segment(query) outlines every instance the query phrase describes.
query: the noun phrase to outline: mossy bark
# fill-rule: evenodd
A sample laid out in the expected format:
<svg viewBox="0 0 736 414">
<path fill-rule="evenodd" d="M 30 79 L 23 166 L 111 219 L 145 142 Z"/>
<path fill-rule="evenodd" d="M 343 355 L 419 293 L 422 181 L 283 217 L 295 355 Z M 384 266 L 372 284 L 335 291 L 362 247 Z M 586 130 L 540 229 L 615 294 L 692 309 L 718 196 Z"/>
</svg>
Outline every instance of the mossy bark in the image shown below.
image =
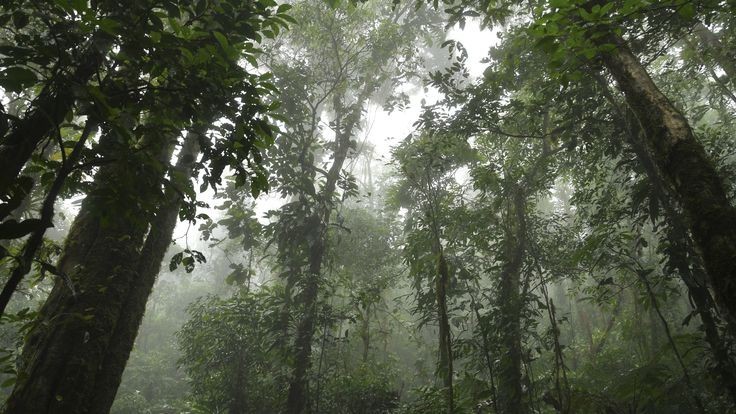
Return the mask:
<svg viewBox="0 0 736 414">
<path fill-rule="evenodd" d="M 617 48 L 602 56 L 603 63 L 613 76 L 644 132 L 637 137 L 645 152 L 661 175 L 665 190 L 683 209 L 688 228 L 692 234 L 697 250 L 703 258 L 710 282 L 714 290 L 717 303 L 732 324 L 736 319 L 736 239 L 736 211 L 729 201 L 722 181 L 701 143 L 697 141 L 685 117 L 659 90 L 641 63 L 631 51 L 624 40 L 611 32 L 596 39 L 599 44 L 614 44 Z"/>
<path fill-rule="evenodd" d="M 521 313 L 522 307 L 522 300 L 520 292 L 521 276 L 526 248 L 526 205 L 524 191 L 515 187 L 511 192 L 507 201 L 505 238 L 503 251 L 504 259 L 498 293 L 499 301 L 499 330 L 501 334 L 500 342 L 504 353 L 500 357 L 500 361 L 498 373 L 498 408 L 500 413 L 509 414 L 526 413 L 526 406 L 523 400 L 522 379 Z"/>
<path fill-rule="evenodd" d="M 87 196 L 67 238 L 62 256 L 56 268 L 67 277 L 58 279 L 29 334 L 20 359 L 18 380 L 6 404 L 4 412 L 10 414 L 93 413 L 91 403 L 94 399 L 100 367 L 106 358 L 120 314 L 126 305 L 126 299 L 132 282 L 136 280 L 140 249 L 150 221 L 150 212 L 144 198 L 156 196 L 164 171 L 145 158 L 152 156 L 148 153 L 140 153 L 101 168 L 95 177 L 95 188 Z M 164 146 L 163 142 L 159 147 L 152 147 L 151 152 L 159 156 Z"/>
<path fill-rule="evenodd" d="M 109 412 L 122 378 L 123 373 L 137 336 L 139 328 L 145 313 L 147 303 L 160 270 L 163 259 L 172 241 L 173 232 L 177 224 L 182 201 L 181 192 L 169 187 L 164 194 L 167 202 L 162 204 L 152 221 L 137 263 L 135 279 L 131 280 L 128 292 L 114 329 L 103 363 L 99 366 L 90 404 L 89 413 L 105 413 Z M 189 134 L 179 155 L 173 174 L 178 174 L 181 181 L 191 179 L 194 163 L 198 154 L 197 138 L 196 134 Z"/>
</svg>

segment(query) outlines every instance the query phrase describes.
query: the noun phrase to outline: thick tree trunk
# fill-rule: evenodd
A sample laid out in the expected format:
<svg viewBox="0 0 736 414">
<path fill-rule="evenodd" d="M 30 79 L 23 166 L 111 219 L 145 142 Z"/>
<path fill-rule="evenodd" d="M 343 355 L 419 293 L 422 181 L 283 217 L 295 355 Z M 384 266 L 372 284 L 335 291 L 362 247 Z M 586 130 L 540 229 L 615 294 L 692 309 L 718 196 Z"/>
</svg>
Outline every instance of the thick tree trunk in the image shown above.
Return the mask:
<svg viewBox="0 0 736 414">
<path fill-rule="evenodd" d="M 736 319 L 736 230 L 736 210 L 728 201 L 724 186 L 704 148 L 696 139 L 686 119 L 661 92 L 654 83 L 639 60 L 632 53 L 622 38 L 609 33 L 595 40 L 601 44 L 615 44 L 617 49 L 602 56 L 605 65 L 613 76 L 644 131 L 638 138 L 665 184 L 666 189 L 683 208 L 689 229 L 692 233 L 696 246 L 703 258 L 705 266 L 716 295 L 717 303 L 732 324 Z"/>
<path fill-rule="evenodd" d="M 500 304 L 499 309 L 500 319 L 501 345 L 506 354 L 501 356 L 498 373 L 498 403 L 499 413 L 508 414 L 526 413 L 526 408 L 523 400 L 522 381 L 521 314 L 522 302 L 520 295 L 520 282 L 526 247 L 526 211 L 525 194 L 521 189 L 515 188 L 509 196 L 505 221 L 507 225 L 504 244 L 504 264 L 502 269 L 498 295 Z"/>
<path fill-rule="evenodd" d="M 736 367 L 730 355 L 726 344 L 721 335 L 716 322 L 716 317 L 712 311 L 714 304 L 710 293 L 703 283 L 706 275 L 696 276 L 697 268 L 691 268 L 685 243 L 687 235 L 678 232 L 674 227 L 669 235 L 671 245 L 668 250 L 671 261 L 680 274 L 687 287 L 688 291 L 702 322 L 706 341 L 709 345 L 715 362 L 714 370 L 721 380 L 721 385 L 733 402 L 736 402 Z"/>
<path fill-rule="evenodd" d="M 86 198 L 69 234 L 57 269 L 67 277 L 58 280 L 44 305 L 28 337 L 20 359 L 19 378 L 6 404 L 5 414 L 92 413 L 90 403 L 95 399 L 96 385 L 100 367 L 104 362 L 120 315 L 132 282 L 136 280 L 139 250 L 150 221 L 150 215 L 145 206 L 147 197 L 154 197 L 160 187 L 163 171 L 152 167 L 139 158 L 148 155 L 141 153 L 129 159 L 103 167 L 95 177 L 95 188 Z M 159 147 L 152 146 L 151 153 L 160 154 L 165 146 L 162 139 Z M 137 202 L 129 201 L 132 195 Z"/>
<path fill-rule="evenodd" d="M 145 312 L 147 302 L 161 268 L 161 264 L 172 241 L 173 232 L 177 223 L 182 201 L 181 192 L 169 187 L 165 193 L 166 203 L 161 206 L 152 222 L 137 264 L 135 279 L 131 280 L 128 292 L 114 329 L 103 363 L 98 368 L 93 392 L 93 399 L 89 403 L 89 413 L 108 413 L 113 402 Z M 197 138 L 196 134 L 189 134 L 179 155 L 174 171 L 182 179 L 187 180 L 191 178 L 193 166 L 198 154 Z"/>
</svg>

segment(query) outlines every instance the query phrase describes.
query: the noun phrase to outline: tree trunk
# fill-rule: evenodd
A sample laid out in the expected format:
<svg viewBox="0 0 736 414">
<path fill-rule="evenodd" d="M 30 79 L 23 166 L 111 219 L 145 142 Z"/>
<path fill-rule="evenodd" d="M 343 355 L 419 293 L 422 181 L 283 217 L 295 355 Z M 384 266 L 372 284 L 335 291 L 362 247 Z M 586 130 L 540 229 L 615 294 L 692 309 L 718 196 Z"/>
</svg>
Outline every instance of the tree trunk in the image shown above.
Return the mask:
<svg viewBox="0 0 736 414">
<path fill-rule="evenodd" d="M 312 218 L 314 235 L 309 250 L 309 268 L 304 281 L 300 302 L 305 312 L 297 327 L 294 353 L 295 357 L 295 363 L 289 387 L 286 410 L 287 414 L 301 414 L 307 412 L 308 406 L 308 395 L 307 391 L 308 381 L 307 374 L 311 361 L 311 344 L 314 333 L 314 321 L 316 317 L 316 307 L 323 260 L 327 243 L 327 229 L 329 225 L 333 203 L 333 199 L 340 173 L 348 154 L 353 131 L 358 125 L 364 102 L 373 90 L 373 86 L 367 86 L 357 101 L 341 120 L 336 121 L 336 130 L 334 160 L 326 176 L 326 181 L 324 186 L 317 196 L 320 204 L 316 209 L 316 213 Z M 335 113 L 340 116 L 342 107 L 339 98 L 335 98 Z"/>
<path fill-rule="evenodd" d="M 721 380 L 721 384 L 730 397 L 732 402 L 736 402 L 736 367 L 731 357 L 727 346 L 719 331 L 716 321 L 716 317 L 712 311 L 714 305 L 712 297 L 704 283 L 706 277 L 696 264 L 692 268 L 690 264 L 692 260 L 688 260 L 689 250 L 687 243 L 689 237 L 677 223 L 677 218 L 670 217 L 670 228 L 668 232 L 668 237 L 670 244 L 668 251 L 671 263 L 677 270 L 685 284 L 697 312 L 702 322 L 706 341 L 709 345 L 715 362 L 714 370 Z"/>
<path fill-rule="evenodd" d="M 363 363 L 367 363 L 369 355 L 370 349 L 370 304 L 366 305 L 361 328 L 361 338 L 363 343 L 363 347 L 362 358 Z"/>
<path fill-rule="evenodd" d="M 39 214 L 40 226 L 31 233 L 23 248 L 22 255 L 18 258 L 18 262 L 0 293 L 0 317 L 4 314 L 10 299 L 25 275 L 31 270 L 33 260 L 36 259 L 36 254 L 43 242 L 46 229 L 53 226 L 55 204 L 68 175 L 76 165 L 87 140 L 92 133 L 98 127 L 92 121 L 88 121 L 79 140 L 75 145 L 73 150 L 66 159 L 64 164 L 58 171 L 54 181 L 45 197 Z"/>
<path fill-rule="evenodd" d="M 518 188 L 514 188 L 509 196 L 507 203 L 506 221 L 507 225 L 504 244 L 504 260 L 498 294 L 500 319 L 501 345 L 506 354 L 501 356 L 498 373 L 498 402 L 499 412 L 503 414 L 525 413 L 526 409 L 523 401 L 522 382 L 521 312 L 522 302 L 520 295 L 520 284 L 526 246 L 525 236 L 526 232 L 526 206 L 524 192 Z"/>
<path fill-rule="evenodd" d="M 637 137 L 665 184 L 665 188 L 682 207 L 697 248 L 702 257 L 719 306 L 732 324 L 736 319 L 736 263 L 736 209 L 729 203 L 722 181 L 703 147 L 696 139 L 686 119 L 661 92 L 654 83 L 639 60 L 632 53 L 623 39 L 610 32 L 594 40 L 600 44 L 615 44 L 617 49 L 602 55 L 603 62 L 613 76 L 624 95 L 629 106 L 637 118 L 644 132 Z"/>
<path fill-rule="evenodd" d="M 151 153 L 140 153 L 125 160 L 102 167 L 95 177 L 95 189 L 88 194 L 67 238 L 63 253 L 57 268 L 65 277 L 57 281 L 29 334 L 19 362 L 19 378 L 5 406 L 5 414 L 92 413 L 90 404 L 94 401 L 99 370 L 103 364 L 130 287 L 137 277 L 137 268 L 141 245 L 150 221 L 150 215 L 145 207 L 147 198 L 158 195 L 163 171 L 152 167 L 141 158 L 164 152 L 165 140 L 160 139 L 157 146 L 151 146 Z"/>
<path fill-rule="evenodd" d="M 135 277 L 130 283 L 129 290 L 117 321 L 103 362 L 98 368 L 93 393 L 94 397 L 90 403 L 89 413 L 105 413 L 109 412 L 119 387 L 126 364 L 133 348 L 138 331 L 146 310 L 146 305 L 160 270 L 162 262 L 172 241 L 173 232 L 177 224 L 182 201 L 181 192 L 169 187 L 165 193 L 165 200 L 169 201 L 162 205 L 151 223 L 150 229 L 140 254 Z M 187 180 L 191 178 L 195 161 L 199 152 L 196 134 L 190 133 L 186 139 L 174 170 L 174 174 L 179 174 L 180 179 Z"/>
<path fill-rule="evenodd" d="M 450 414 L 454 412 L 453 380 L 453 367 L 452 340 L 447 307 L 447 290 L 449 286 L 449 270 L 444 255 L 440 247 L 438 262 L 438 273 L 435 280 L 435 290 L 438 316 L 439 334 L 439 359 L 440 371 L 445 391 L 445 396 L 447 413 Z"/>
</svg>

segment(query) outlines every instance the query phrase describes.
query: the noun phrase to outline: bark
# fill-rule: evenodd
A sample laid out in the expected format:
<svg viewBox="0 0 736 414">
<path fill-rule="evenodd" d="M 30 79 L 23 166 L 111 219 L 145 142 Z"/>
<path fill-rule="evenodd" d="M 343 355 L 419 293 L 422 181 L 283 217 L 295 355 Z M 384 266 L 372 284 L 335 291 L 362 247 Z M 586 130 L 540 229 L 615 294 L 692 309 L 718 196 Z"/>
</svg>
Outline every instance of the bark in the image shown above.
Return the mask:
<svg viewBox="0 0 736 414">
<path fill-rule="evenodd" d="M 438 261 L 438 273 L 435 279 L 435 289 L 438 315 L 439 335 L 439 357 L 440 371 L 444 386 L 447 412 L 451 414 L 454 410 L 453 381 L 453 367 L 452 340 L 447 307 L 447 290 L 449 286 L 449 270 L 443 253 L 440 249 Z"/>
<path fill-rule="evenodd" d="M 667 236 L 670 245 L 668 252 L 670 263 L 678 272 L 681 279 L 685 285 L 702 322 L 706 339 L 713 353 L 716 374 L 720 377 L 723 387 L 728 394 L 732 401 L 736 402 L 736 366 L 730 355 L 725 342 L 721 336 L 714 310 L 716 304 L 706 284 L 708 277 L 702 265 L 702 260 L 697 252 L 692 247 L 692 242 L 687 230 L 686 220 L 677 210 L 676 203 L 668 193 L 662 175 L 634 131 L 641 133 L 636 127 L 631 125 L 627 117 L 611 95 L 602 79 L 596 78 L 603 87 L 606 98 L 616 111 L 623 122 L 631 145 L 650 178 L 654 190 L 652 197 L 658 198 L 665 212 L 666 221 L 668 225 Z M 728 323 L 727 328 L 732 332 L 736 331 L 732 323 Z"/>
<path fill-rule="evenodd" d="M 669 252 L 671 261 L 685 283 L 696 310 L 702 322 L 706 341 L 709 345 L 715 362 L 714 371 L 721 380 L 721 385 L 728 394 L 732 402 L 736 402 L 736 366 L 730 355 L 725 342 L 721 335 L 716 321 L 717 319 L 712 310 L 714 303 L 710 293 L 703 283 L 705 275 L 696 275 L 699 271 L 690 267 L 686 246 L 683 245 L 684 235 L 677 236 L 675 232 L 670 232 L 670 240 L 671 246 Z"/>
<path fill-rule="evenodd" d="M 36 99 L 34 99 L 24 117 L 14 124 L 9 132 L 0 142 L 0 197 L 7 195 L 14 182 L 24 165 L 30 158 L 36 148 L 49 134 L 54 133 L 67 114 L 71 111 L 76 99 L 75 88 L 86 85 L 102 66 L 105 54 L 112 44 L 112 40 L 103 34 L 97 33 L 92 38 L 90 44 L 80 58 L 78 66 L 71 71 L 68 75 L 62 72 L 56 75 L 42 90 Z"/>
<path fill-rule="evenodd" d="M 498 372 L 498 402 L 499 412 L 505 414 L 526 413 L 522 389 L 521 313 L 522 303 L 520 292 L 521 274 L 525 255 L 526 241 L 525 195 L 521 189 L 514 187 L 507 203 L 506 222 L 508 226 L 505 231 L 504 252 L 505 261 L 502 269 L 498 295 L 500 303 L 499 310 L 500 317 L 501 345 L 506 354 L 501 357 Z"/>
<path fill-rule="evenodd" d="M 644 133 L 636 137 L 651 160 L 662 180 L 668 194 L 682 206 L 687 224 L 699 253 L 702 257 L 719 306 L 732 324 L 736 319 L 736 265 L 736 209 L 729 203 L 723 183 L 702 145 L 697 141 L 685 117 L 659 90 L 641 63 L 633 54 L 623 39 L 610 32 L 594 40 L 600 44 L 615 44 L 617 49 L 602 56 L 603 63 L 612 74 L 632 111 L 638 119 Z"/>
<path fill-rule="evenodd" d="M 342 120 L 336 121 L 336 130 L 334 160 L 326 176 L 326 182 L 318 196 L 319 204 L 312 219 L 314 236 L 309 249 L 309 268 L 304 281 L 300 299 L 301 304 L 305 312 L 298 324 L 294 351 L 295 363 L 289 387 L 286 412 L 290 414 L 301 414 L 308 411 L 307 373 L 311 362 L 311 344 L 314 333 L 317 299 L 324 255 L 327 243 L 327 229 L 329 225 L 333 203 L 333 199 L 340 173 L 347 157 L 353 132 L 358 125 L 364 104 L 374 87 L 368 86 Z M 342 112 L 342 107 L 338 98 L 335 98 L 335 110 L 338 115 Z"/>
<path fill-rule="evenodd" d="M 89 193 L 70 231 L 57 269 L 66 276 L 57 281 L 29 334 L 19 361 L 18 381 L 6 403 L 5 414 L 35 413 L 90 413 L 100 366 L 104 363 L 114 332 L 114 328 L 122 311 L 131 283 L 136 280 L 139 251 L 150 222 L 150 213 L 145 207 L 146 197 L 156 196 L 164 172 L 152 167 L 140 158 L 164 152 L 165 144 L 161 138 L 158 147 L 151 146 L 151 153 L 140 153 L 127 159 L 102 167 L 95 177 L 95 189 Z M 130 202 L 130 195 L 137 195 L 136 202 Z"/>
<path fill-rule="evenodd" d="M 363 363 L 367 363 L 369 355 L 370 349 L 370 342 L 371 338 L 370 333 L 370 304 L 368 304 L 365 309 L 365 313 L 363 315 L 363 319 L 361 327 L 361 339 L 363 343 L 363 347 L 362 358 Z"/>
<path fill-rule="evenodd" d="M 108 413 L 113 402 L 145 312 L 148 299 L 152 291 L 166 253 L 172 241 L 173 232 L 176 226 L 182 202 L 181 192 L 171 186 L 165 193 L 165 200 L 169 201 L 162 205 L 151 223 L 150 229 L 140 254 L 134 280 L 130 281 L 129 290 L 125 298 L 123 307 L 115 324 L 114 330 L 102 364 L 98 368 L 88 413 Z M 198 154 L 197 139 L 196 134 L 189 134 L 185 142 L 174 170 L 174 174 L 178 174 L 181 179 L 187 180 L 191 178 L 194 164 Z"/>
</svg>

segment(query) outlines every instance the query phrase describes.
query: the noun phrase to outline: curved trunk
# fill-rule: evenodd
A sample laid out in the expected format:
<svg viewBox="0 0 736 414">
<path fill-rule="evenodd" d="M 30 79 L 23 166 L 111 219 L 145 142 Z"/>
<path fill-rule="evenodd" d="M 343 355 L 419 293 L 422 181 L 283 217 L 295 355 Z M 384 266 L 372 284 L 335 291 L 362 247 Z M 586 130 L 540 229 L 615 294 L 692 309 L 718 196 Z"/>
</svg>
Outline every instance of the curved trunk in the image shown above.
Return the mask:
<svg viewBox="0 0 736 414">
<path fill-rule="evenodd" d="M 613 76 L 624 95 L 629 106 L 637 118 L 644 133 L 636 137 L 661 177 L 667 193 L 682 206 L 689 229 L 692 233 L 698 253 L 703 257 L 706 270 L 715 292 L 717 303 L 732 325 L 736 320 L 736 261 L 736 209 L 729 203 L 724 186 L 704 148 L 696 139 L 686 119 L 661 92 L 654 83 L 644 67 L 629 49 L 624 40 L 611 32 L 594 40 L 600 44 L 615 44 L 616 49 L 602 56 L 603 62 Z"/>
</svg>

